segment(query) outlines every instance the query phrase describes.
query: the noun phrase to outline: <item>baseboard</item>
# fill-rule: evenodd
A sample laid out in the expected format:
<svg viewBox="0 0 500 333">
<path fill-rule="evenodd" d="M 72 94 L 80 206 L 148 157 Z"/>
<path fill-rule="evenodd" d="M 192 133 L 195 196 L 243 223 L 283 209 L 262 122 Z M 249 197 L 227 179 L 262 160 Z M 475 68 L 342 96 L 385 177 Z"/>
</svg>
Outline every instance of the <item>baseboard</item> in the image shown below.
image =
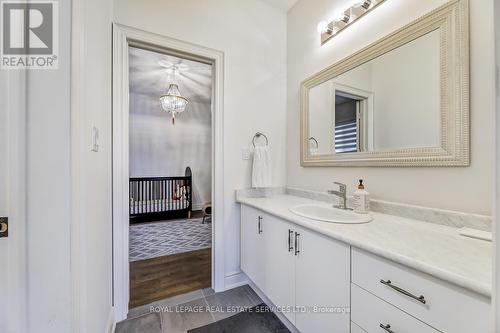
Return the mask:
<svg viewBox="0 0 500 333">
<path fill-rule="evenodd" d="M 224 286 L 225 290 L 227 290 L 235 288 L 243 285 L 248 284 L 249 280 L 247 276 L 242 272 L 238 272 L 238 273 L 231 274 L 227 276 L 225 276 L 224 281 Z"/>
<path fill-rule="evenodd" d="M 274 313 L 283 324 L 288 328 L 291 333 L 300 333 L 294 325 L 286 317 L 283 313 L 279 312 L 274 312 Z M 275 306 L 269 299 L 253 282 L 249 280 L 249 285 L 254 291 L 264 302 L 264 303 L 270 307 L 274 307 Z"/>
<path fill-rule="evenodd" d="M 193 204 L 192 206 L 192 210 L 195 211 L 197 211 L 202 210 L 203 206 L 203 204 Z"/>
<path fill-rule="evenodd" d="M 111 307 L 110 310 L 108 317 L 108 319 L 105 333 L 113 333 L 115 332 L 116 324 L 114 314 L 115 310 L 114 307 Z"/>
</svg>

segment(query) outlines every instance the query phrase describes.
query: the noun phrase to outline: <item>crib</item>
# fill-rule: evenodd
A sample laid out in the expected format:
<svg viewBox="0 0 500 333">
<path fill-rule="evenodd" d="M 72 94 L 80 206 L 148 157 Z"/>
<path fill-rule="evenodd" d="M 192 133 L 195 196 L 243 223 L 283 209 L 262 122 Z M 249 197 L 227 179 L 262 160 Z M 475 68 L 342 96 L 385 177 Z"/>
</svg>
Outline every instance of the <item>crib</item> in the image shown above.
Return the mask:
<svg viewBox="0 0 500 333">
<path fill-rule="evenodd" d="M 192 173 L 190 167 L 186 167 L 184 176 L 176 177 L 151 177 L 129 178 L 129 209 L 130 223 L 165 220 L 175 218 L 190 217 L 192 208 Z"/>
</svg>

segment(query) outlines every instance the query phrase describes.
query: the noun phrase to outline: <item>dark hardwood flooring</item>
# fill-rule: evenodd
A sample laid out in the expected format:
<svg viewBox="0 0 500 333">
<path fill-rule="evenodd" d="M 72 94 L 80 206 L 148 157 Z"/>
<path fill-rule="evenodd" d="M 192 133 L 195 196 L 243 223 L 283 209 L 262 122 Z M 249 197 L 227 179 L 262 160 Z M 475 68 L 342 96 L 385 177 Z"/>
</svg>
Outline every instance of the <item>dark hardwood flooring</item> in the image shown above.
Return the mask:
<svg viewBox="0 0 500 333">
<path fill-rule="evenodd" d="M 132 308 L 143 305 L 174 296 L 200 289 L 211 287 L 211 248 L 200 250 L 138 261 L 130 263 L 130 302 L 129 307 Z"/>
<path fill-rule="evenodd" d="M 197 211 L 192 211 L 191 214 L 191 219 L 198 218 L 202 218 L 204 214 L 201 210 L 195 210 Z"/>
</svg>

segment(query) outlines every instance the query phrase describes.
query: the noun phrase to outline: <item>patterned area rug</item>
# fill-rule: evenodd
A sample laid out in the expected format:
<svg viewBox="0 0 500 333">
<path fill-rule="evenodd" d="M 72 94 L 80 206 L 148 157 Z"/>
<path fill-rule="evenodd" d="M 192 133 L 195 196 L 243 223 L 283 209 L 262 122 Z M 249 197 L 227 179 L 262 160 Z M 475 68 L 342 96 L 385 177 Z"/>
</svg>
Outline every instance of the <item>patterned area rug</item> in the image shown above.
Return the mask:
<svg viewBox="0 0 500 333">
<path fill-rule="evenodd" d="M 202 224 L 202 218 L 189 219 L 166 221 L 131 225 L 129 239 L 129 262 L 148 259 L 163 256 L 193 251 L 212 247 L 211 246 L 212 231 L 210 223 Z"/>
</svg>

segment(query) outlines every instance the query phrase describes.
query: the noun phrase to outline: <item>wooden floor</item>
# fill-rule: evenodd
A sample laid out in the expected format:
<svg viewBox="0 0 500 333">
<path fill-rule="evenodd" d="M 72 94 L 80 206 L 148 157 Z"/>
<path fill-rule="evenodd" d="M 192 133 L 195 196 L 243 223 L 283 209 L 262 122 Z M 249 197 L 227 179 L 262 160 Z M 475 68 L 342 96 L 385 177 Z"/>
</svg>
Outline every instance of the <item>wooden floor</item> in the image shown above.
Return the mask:
<svg viewBox="0 0 500 333">
<path fill-rule="evenodd" d="M 195 210 L 197 211 L 192 211 L 191 214 L 191 219 L 200 218 L 202 218 L 204 214 L 201 210 Z"/>
<path fill-rule="evenodd" d="M 130 302 L 129 307 L 132 308 L 181 294 L 200 289 L 211 287 L 211 248 L 189 252 L 138 261 L 130 263 Z"/>
</svg>

